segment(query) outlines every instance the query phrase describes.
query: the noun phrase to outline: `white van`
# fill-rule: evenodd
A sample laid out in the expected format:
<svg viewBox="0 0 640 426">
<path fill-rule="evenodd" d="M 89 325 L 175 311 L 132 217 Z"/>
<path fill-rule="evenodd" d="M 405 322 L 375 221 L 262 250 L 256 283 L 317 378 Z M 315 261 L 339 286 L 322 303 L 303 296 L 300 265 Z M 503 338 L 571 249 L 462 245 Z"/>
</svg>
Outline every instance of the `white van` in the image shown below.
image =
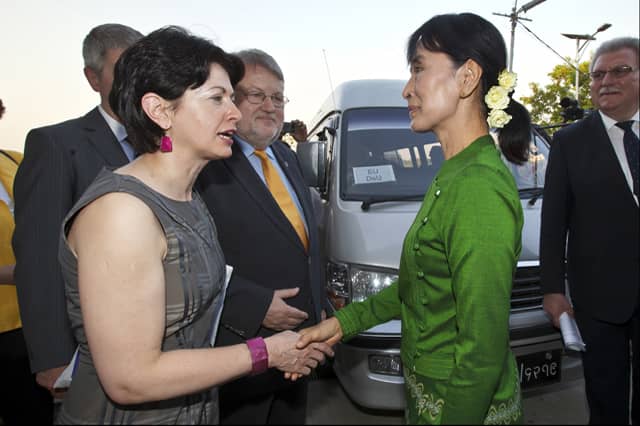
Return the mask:
<svg viewBox="0 0 640 426">
<path fill-rule="evenodd" d="M 406 101 L 400 96 L 405 82 L 400 80 L 358 80 L 342 83 L 329 97 L 309 124 L 309 142 L 298 144 L 297 151 L 307 183 L 317 191 L 316 205 L 327 277 L 326 288 L 331 305 L 337 309 L 351 302 L 363 300 L 391 283 L 397 276 L 403 239 L 417 213 L 426 190 L 444 160 L 438 140 L 433 133 L 418 134 L 411 131 Z M 510 321 L 511 344 L 520 368 L 520 378 L 524 392 L 581 376 L 580 357 L 564 352 L 560 334 L 551 324 L 542 309 L 542 296 L 539 284 L 539 260 L 538 256 L 541 198 L 549 145 L 542 133 L 534 129 L 532 133 L 530 161 L 522 166 L 509 165 L 518 185 L 525 218 L 522 239 L 522 250 L 513 286 Z M 336 375 L 352 400 L 366 408 L 402 410 L 405 402 L 401 362 L 399 354 L 401 326 L 399 320 L 393 320 L 363 332 L 348 342 L 337 345 L 333 365 Z"/>
</svg>

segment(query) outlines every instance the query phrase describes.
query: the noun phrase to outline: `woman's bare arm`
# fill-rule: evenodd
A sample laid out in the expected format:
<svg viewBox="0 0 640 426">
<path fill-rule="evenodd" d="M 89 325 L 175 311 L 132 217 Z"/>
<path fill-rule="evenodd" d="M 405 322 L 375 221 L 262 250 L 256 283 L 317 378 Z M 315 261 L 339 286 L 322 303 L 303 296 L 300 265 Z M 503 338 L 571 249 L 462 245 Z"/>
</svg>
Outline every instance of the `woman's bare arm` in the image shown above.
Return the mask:
<svg viewBox="0 0 640 426">
<path fill-rule="evenodd" d="M 162 261 L 167 249 L 164 234 L 160 225 L 151 211 L 142 201 L 128 194 L 112 193 L 97 199 L 79 213 L 69 235 L 69 241 L 78 258 L 79 287 L 85 330 L 92 355 L 101 382 L 109 396 L 117 402 L 126 404 L 165 399 L 196 392 L 234 379 L 250 373 L 252 364 L 248 347 L 243 344 L 212 349 L 194 349 L 163 352 L 161 346 L 165 329 L 165 285 Z M 328 353 L 326 348 L 309 351 L 291 350 L 297 340 L 297 334 L 289 334 L 268 339 L 269 365 L 306 373 L 323 357 L 318 352 Z"/>
</svg>

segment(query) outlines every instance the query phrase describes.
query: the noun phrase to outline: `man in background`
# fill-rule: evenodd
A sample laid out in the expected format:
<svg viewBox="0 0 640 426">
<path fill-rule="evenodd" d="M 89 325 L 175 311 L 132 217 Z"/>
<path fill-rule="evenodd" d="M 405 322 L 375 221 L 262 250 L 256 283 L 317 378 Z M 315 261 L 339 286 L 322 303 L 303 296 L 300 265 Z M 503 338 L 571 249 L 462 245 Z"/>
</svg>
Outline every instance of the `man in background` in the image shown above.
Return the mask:
<svg viewBox="0 0 640 426">
<path fill-rule="evenodd" d="M 113 67 L 123 51 L 143 35 L 137 31 L 121 24 L 103 24 L 92 29 L 83 41 L 84 74 L 91 88 L 100 95 L 100 104 L 82 117 L 49 126 L 33 129 L 28 133 L 25 144 L 24 159 L 15 178 L 15 217 L 16 227 L 13 239 L 13 246 L 16 258 L 15 278 L 22 321 L 32 370 L 36 375 L 37 382 L 59 398 L 63 394 L 54 392 L 54 384 L 71 359 L 77 346 L 68 320 L 63 279 L 58 261 L 58 248 L 61 224 L 67 213 L 104 166 L 120 167 L 134 158 L 134 152 L 126 140 L 126 132 L 111 109 L 108 100 L 113 78 Z"/>
<path fill-rule="evenodd" d="M 284 109 L 287 99 L 284 94 L 284 78 L 280 67 L 270 55 L 257 48 L 236 53 L 245 63 L 245 76 L 235 87 L 236 103 L 242 114 L 232 148 L 233 152 L 230 158 L 208 163 L 200 174 L 198 184 L 202 195 L 215 221 L 227 263 L 234 268 L 229 285 L 217 341 L 218 346 L 237 344 L 256 336 L 267 337 L 280 330 L 297 329 L 318 323 L 322 315 L 322 287 L 323 277 L 319 253 L 319 240 L 309 189 L 305 183 L 294 152 L 278 138 L 283 127 Z M 284 379 L 282 373 L 273 371 L 253 377 L 243 378 L 222 386 L 220 390 L 220 420 L 222 424 L 305 424 L 308 382 L 304 379 L 292 382 Z"/>
<path fill-rule="evenodd" d="M 640 275 L 638 187 L 639 146 L 639 39 L 629 37 L 606 41 L 596 51 L 590 68 L 592 100 L 598 111 L 554 134 L 546 174 L 541 231 L 541 283 L 544 294 L 544 308 L 557 327 L 563 311 L 574 316 L 586 346 L 582 356 L 586 391 L 591 424 L 629 424 L 629 407 L 632 406 L 632 424 L 640 424 Z M 565 295 L 565 273 L 569 286 L 570 301 Z M 630 403 L 630 375 L 633 381 L 632 398 Z"/>
</svg>

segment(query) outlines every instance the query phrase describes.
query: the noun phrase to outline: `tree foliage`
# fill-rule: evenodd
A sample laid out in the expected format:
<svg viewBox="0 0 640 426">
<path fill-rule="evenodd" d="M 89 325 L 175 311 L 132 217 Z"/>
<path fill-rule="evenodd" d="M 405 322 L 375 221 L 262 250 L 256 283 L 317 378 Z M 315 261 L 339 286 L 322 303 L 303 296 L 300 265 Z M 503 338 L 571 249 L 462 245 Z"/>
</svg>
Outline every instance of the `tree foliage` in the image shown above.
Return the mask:
<svg viewBox="0 0 640 426">
<path fill-rule="evenodd" d="M 531 91 L 531 96 L 524 96 L 519 99 L 528 107 L 533 122 L 542 126 L 557 124 L 562 123 L 564 120 L 561 114 L 562 108 L 560 105 L 560 100 L 565 97 L 575 99 L 575 83 L 576 73 L 574 68 L 566 63 L 556 65 L 548 75 L 552 79 L 550 83 L 543 87 L 538 83 L 529 83 L 529 87 Z M 582 109 L 587 110 L 593 108 L 589 93 L 589 85 L 590 79 L 588 74 L 590 61 L 586 61 L 579 64 L 580 75 L 579 80 L 579 105 Z M 571 62 L 568 58 L 567 61 Z"/>
</svg>

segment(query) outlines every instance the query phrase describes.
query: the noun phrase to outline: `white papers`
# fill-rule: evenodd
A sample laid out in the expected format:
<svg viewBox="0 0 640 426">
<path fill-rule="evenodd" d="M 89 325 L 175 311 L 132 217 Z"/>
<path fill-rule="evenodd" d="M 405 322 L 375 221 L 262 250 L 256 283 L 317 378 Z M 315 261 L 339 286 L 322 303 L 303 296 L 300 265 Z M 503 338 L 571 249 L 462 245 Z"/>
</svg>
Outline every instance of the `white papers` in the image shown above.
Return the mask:
<svg viewBox="0 0 640 426">
<path fill-rule="evenodd" d="M 559 320 L 560 326 L 561 331 L 565 345 L 569 349 L 579 351 L 585 351 L 586 346 L 583 341 L 581 335 L 574 318 L 569 316 L 567 312 L 563 312 L 560 316 Z"/>
<path fill-rule="evenodd" d="M 222 304 L 214 320 L 214 324 L 216 326 L 212 333 L 210 340 L 210 346 L 213 347 L 216 339 L 217 335 L 218 328 L 224 304 L 225 296 L 226 298 L 226 293 L 231 276 L 232 275 L 233 267 L 229 265 L 224 265 L 226 266 L 225 271 L 226 275 L 225 278 L 225 282 L 223 287 L 221 296 Z"/>
<path fill-rule="evenodd" d="M 71 360 L 69 364 L 55 382 L 53 386 L 54 389 L 64 389 L 69 387 L 71 383 L 73 374 L 76 368 L 78 360 L 78 355 L 79 347 L 77 347 Z"/>
<path fill-rule="evenodd" d="M 233 269 L 233 267 L 229 265 L 225 265 L 226 276 L 225 277 L 224 291 L 226 292 L 226 289 L 230 281 L 231 276 Z"/>
</svg>

